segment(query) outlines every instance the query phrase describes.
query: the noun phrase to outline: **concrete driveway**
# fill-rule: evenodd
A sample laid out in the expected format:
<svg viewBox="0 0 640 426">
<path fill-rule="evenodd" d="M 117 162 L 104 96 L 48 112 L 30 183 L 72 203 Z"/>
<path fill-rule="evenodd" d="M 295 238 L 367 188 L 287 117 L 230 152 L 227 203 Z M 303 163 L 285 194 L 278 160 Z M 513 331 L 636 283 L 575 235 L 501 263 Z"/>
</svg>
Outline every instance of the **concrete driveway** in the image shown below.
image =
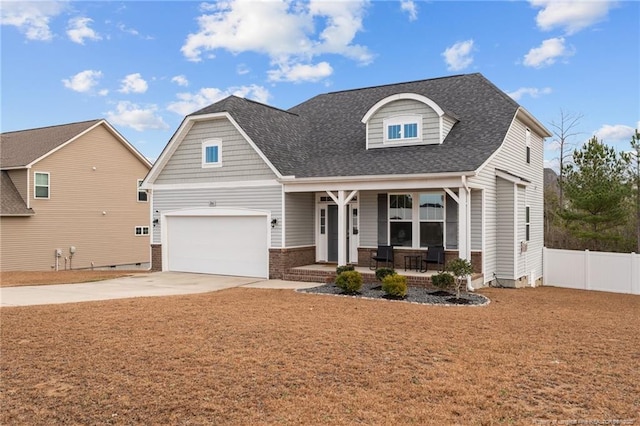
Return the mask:
<svg viewBox="0 0 640 426">
<path fill-rule="evenodd" d="M 0 288 L 0 307 L 42 305 L 141 297 L 180 295 L 211 292 L 236 287 L 286 289 L 310 288 L 321 284 L 275 280 L 267 280 L 256 278 L 173 272 L 155 272 L 108 280 L 88 283 L 11 287 Z"/>
</svg>

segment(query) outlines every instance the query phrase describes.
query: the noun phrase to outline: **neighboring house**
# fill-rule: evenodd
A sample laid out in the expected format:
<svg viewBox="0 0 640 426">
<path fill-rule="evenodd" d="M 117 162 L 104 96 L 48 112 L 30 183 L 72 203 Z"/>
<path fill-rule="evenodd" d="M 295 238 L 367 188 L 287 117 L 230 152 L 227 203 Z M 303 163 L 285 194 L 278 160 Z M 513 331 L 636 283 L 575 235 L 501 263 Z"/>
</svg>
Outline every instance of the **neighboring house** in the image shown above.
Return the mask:
<svg viewBox="0 0 640 426">
<path fill-rule="evenodd" d="M 142 185 L 152 191 L 152 269 L 278 278 L 286 277 L 289 268 L 321 262 L 369 264 L 371 248 L 390 243 L 395 249 L 396 267 L 402 267 L 403 255 L 417 253 L 433 245 L 445 245 L 447 259 L 458 257 L 471 259 L 476 271 L 482 273 L 485 285 L 499 277 L 501 285 L 531 285 L 542 276 L 543 220 L 543 139 L 552 134 L 519 105 L 479 73 L 321 94 L 286 111 L 232 96 L 187 116 L 169 142 Z"/>
<path fill-rule="evenodd" d="M 149 244 L 150 215 L 147 194 L 138 187 L 151 167 L 150 163 L 106 121 L 98 119 L 89 121 L 0 134 L 0 270 L 53 270 L 109 267 L 148 268 L 150 255 Z"/>
</svg>

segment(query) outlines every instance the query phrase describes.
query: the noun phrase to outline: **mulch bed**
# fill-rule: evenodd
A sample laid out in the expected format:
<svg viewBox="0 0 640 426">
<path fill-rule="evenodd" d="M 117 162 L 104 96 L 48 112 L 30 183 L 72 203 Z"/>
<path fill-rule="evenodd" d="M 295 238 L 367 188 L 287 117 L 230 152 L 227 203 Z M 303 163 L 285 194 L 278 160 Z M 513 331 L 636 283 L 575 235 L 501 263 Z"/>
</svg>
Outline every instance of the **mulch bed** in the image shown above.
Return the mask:
<svg viewBox="0 0 640 426">
<path fill-rule="evenodd" d="M 379 283 L 364 283 L 361 290 L 353 294 L 347 294 L 333 283 L 329 283 L 322 286 L 297 290 L 306 293 L 326 294 L 362 298 L 391 300 L 422 304 L 439 305 L 453 305 L 482 306 L 488 304 L 489 300 L 487 297 L 477 293 L 461 293 L 460 298 L 456 298 L 455 293 L 439 290 L 414 287 L 408 287 L 407 294 L 404 298 L 398 298 L 386 295 Z"/>
</svg>

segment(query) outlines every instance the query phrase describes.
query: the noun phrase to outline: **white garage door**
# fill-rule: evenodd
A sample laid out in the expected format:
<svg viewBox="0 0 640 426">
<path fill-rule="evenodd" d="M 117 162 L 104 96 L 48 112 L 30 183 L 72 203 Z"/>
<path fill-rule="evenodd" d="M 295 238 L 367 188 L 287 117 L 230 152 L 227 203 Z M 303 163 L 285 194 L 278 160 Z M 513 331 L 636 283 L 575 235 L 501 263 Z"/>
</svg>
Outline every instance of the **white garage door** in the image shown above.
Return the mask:
<svg viewBox="0 0 640 426">
<path fill-rule="evenodd" d="M 163 232 L 167 237 L 163 240 L 163 253 L 166 249 L 166 270 L 175 271 L 268 278 L 268 222 L 266 214 L 234 216 L 218 215 L 191 215 L 187 212 L 177 212 L 176 215 L 166 214 Z"/>
</svg>

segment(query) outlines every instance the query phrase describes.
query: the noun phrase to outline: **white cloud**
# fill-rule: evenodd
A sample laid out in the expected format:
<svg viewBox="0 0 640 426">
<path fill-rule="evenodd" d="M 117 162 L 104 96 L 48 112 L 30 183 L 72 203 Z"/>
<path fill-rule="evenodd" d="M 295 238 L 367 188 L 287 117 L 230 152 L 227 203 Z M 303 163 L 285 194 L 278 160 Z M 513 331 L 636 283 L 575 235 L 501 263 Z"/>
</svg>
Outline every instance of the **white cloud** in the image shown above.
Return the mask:
<svg viewBox="0 0 640 426">
<path fill-rule="evenodd" d="M 71 41 L 80 44 L 84 45 L 85 39 L 97 41 L 103 38 L 88 26 L 94 21 L 90 18 L 84 17 L 77 17 L 69 20 L 67 30 L 67 35 Z"/>
<path fill-rule="evenodd" d="M 319 0 L 312 0 L 308 2 L 282 0 L 259 2 L 248 2 L 240 0 L 231 0 L 201 6 L 202 15 L 198 17 L 198 31 L 189 35 L 180 50 L 189 61 L 200 61 L 206 52 L 212 57 L 216 49 L 223 49 L 236 54 L 249 51 L 267 55 L 276 66 L 288 65 L 309 62 L 313 57 L 324 54 L 336 54 L 344 56 L 363 64 L 371 63 L 373 56 L 366 47 L 353 43 L 357 33 L 362 30 L 362 22 L 367 2 L 363 0 L 340 2 L 327 2 Z"/>
<path fill-rule="evenodd" d="M 85 93 L 89 92 L 98 84 L 98 80 L 102 77 L 102 72 L 94 70 L 86 70 L 76 74 L 68 79 L 63 79 L 62 81 L 65 87 L 80 93 Z"/>
<path fill-rule="evenodd" d="M 543 95 L 546 95 L 552 93 L 552 89 L 548 87 L 542 88 L 543 89 L 528 87 L 522 87 L 513 92 L 506 93 L 512 98 L 517 101 L 525 95 L 527 95 L 533 98 L 537 98 Z"/>
<path fill-rule="evenodd" d="M 195 93 L 179 93 L 175 96 L 180 100 L 170 103 L 167 109 L 182 116 L 185 116 L 193 112 L 203 108 L 224 98 L 231 95 L 235 95 L 240 97 L 252 99 L 262 103 L 267 103 L 270 96 L 268 90 L 261 86 L 253 85 L 247 86 L 233 87 L 223 90 L 216 88 L 203 88 Z"/>
<path fill-rule="evenodd" d="M 250 68 L 245 64 L 239 64 L 236 69 L 237 74 L 240 75 L 244 75 L 249 73 L 250 72 Z"/>
<path fill-rule="evenodd" d="M 309 81 L 314 82 L 319 81 L 329 76 L 333 73 L 333 69 L 329 63 L 325 62 L 321 62 L 315 65 L 297 64 L 289 65 L 285 64 L 280 66 L 278 70 L 272 70 L 268 71 L 269 81 L 279 81 L 298 82 Z"/>
<path fill-rule="evenodd" d="M 131 35 L 138 36 L 139 34 L 139 32 L 135 29 L 126 27 L 126 25 L 122 23 L 118 23 L 117 27 L 120 31 Z"/>
<path fill-rule="evenodd" d="M 456 43 L 445 50 L 442 54 L 444 57 L 449 71 L 459 71 L 471 65 L 473 61 L 471 54 L 473 48 L 474 42 L 472 39 Z"/>
<path fill-rule="evenodd" d="M 408 13 L 409 15 L 409 20 L 414 22 L 417 18 L 417 7 L 414 1 L 412 0 L 401 0 L 401 10 Z"/>
<path fill-rule="evenodd" d="M 171 81 L 181 86 L 185 87 L 189 85 L 189 81 L 187 79 L 184 75 L 177 75 L 172 78 Z"/>
<path fill-rule="evenodd" d="M 122 84 L 119 92 L 127 94 L 128 93 L 144 93 L 148 90 L 148 85 L 146 81 L 142 78 L 140 73 L 134 73 L 126 76 L 121 82 Z"/>
<path fill-rule="evenodd" d="M 534 7 L 541 8 L 536 17 L 537 26 L 543 31 L 547 31 L 557 28 L 563 28 L 568 35 L 573 34 L 596 23 L 605 19 L 609 11 L 614 5 L 614 1 L 602 0 L 591 1 L 579 0 L 530 0 L 530 4 Z"/>
<path fill-rule="evenodd" d="M 3 1 L 0 10 L 0 24 L 14 26 L 22 33 L 24 33 L 28 40 L 48 41 L 54 38 L 49 26 L 50 20 L 63 12 L 66 7 L 66 2 L 56 2 L 52 1 L 42 2 L 33 2 Z"/>
<path fill-rule="evenodd" d="M 107 96 L 109 94 L 109 90 L 107 89 L 103 89 L 99 91 L 98 90 L 98 95 L 101 96 Z"/>
<path fill-rule="evenodd" d="M 106 117 L 108 121 L 116 125 L 133 128 L 134 130 L 141 131 L 152 129 L 158 129 L 165 130 L 169 127 L 160 116 L 157 115 L 157 106 L 151 105 L 146 107 L 141 107 L 136 104 L 126 101 L 120 101 L 116 106 L 116 110 L 107 112 Z"/>
<path fill-rule="evenodd" d="M 529 67 L 540 68 L 554 64 L 558 58 L 563 57 L 571 56 L 574 52 L 565 46 L 565 39 L 562 37 L 548 39 L 543 41 L 540 47 L 533 48 L 524 56 L 524 65 Z"/>
<path fill-rule="evenodd" d="M 593 133 L 597 138 L 606 143 L 609 142 L 629 142 L 631 138 L 635 133 L 633 127 L 625 125 L 620 124 L 616 125 L 604 125 L 597 130 Z"/>
</svg>

